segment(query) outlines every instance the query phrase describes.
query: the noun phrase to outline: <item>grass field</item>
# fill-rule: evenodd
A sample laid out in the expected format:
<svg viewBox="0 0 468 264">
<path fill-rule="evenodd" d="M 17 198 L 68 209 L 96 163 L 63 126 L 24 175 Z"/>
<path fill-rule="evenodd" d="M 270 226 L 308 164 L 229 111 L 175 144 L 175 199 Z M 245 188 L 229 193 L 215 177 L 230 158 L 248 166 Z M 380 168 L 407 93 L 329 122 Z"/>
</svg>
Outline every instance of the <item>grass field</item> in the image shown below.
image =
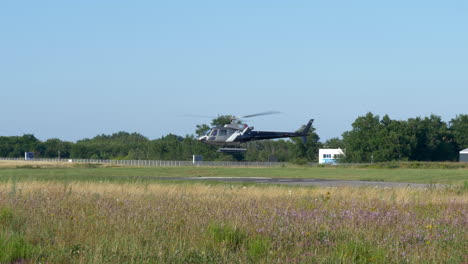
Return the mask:
<svg viewBox="0 0 468 264">
<path fill-rule="evenodd" d="M 468 193 L 466 184 L 468 169 L 348 168 L 339 167 L 231 168 L 146 168 L 77 166 L 46 164 L 0 164 L 0 263 L 413 263 L 468 263 L 467 238 Z M 360 188 L 338 187 L 330 188 L 183 182 L 177 183 L 161 182 L 153 178 L 171 176 L 250 176 L 374 180 L 455 184 L 451 187 L 418 189 L 404 188 Z"/>
<path fill-rule="evenodd" d="M 42 181 L 95 181 L 118 182 L 155 182 L 157 177 L 208 177 L 212 176 L 223 177 L 264 177 L 297 178 L 332 179 L 347 180 L 382 181 L 393 182 L 426 183 L 434 183 L 458 185 L 464 185 L 468 180 L 468 167 L 442 168 L 381 168 L 343 167 L 339 166 L 329 167 L 303 167 L 297 166 L 269 168 L 237 168 L 185 167 L 103 167 L 99 165 L 59 163 L 46 163 L 0 162 L 0 181 L 7 182 L 12 180 L 17 181 L 27 181 L 31 180 Z"/>
</svg>

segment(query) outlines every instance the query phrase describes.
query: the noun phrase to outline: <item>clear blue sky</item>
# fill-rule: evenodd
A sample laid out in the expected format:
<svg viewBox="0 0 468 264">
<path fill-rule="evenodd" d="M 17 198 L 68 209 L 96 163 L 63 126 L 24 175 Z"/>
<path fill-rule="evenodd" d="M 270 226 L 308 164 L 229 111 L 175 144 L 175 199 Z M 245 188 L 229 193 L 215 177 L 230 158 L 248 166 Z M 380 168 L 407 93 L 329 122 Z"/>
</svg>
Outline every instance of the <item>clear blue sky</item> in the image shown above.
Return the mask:
<svg viewBox="0 0 468 264">
<path fill-rule="evenodd" d="M 437 114 L 447 121 L 459 114 L 468 114 L 468 1 L 455 1 L 181 1 L 0 1 L 0 136 L 8 136 L 32 133 L 41 140 L 55 137 L 71 141 L 119 131 L 138 132 L 152 139 L 171 133 L 182 135 L 194 133 L 196 124 L 209 123 L 210 119 L 180 117 L 187 114 L 209 115 L 224 114 L 242 115 L 272 110 L 284 112 L 278 115 L 253 118 L 247 123 L 261 130 L 295 130 L 312 118 L 322 140 L 342 135 L 357 117 L 369 111 L 396 119 Z"/>
</svg>

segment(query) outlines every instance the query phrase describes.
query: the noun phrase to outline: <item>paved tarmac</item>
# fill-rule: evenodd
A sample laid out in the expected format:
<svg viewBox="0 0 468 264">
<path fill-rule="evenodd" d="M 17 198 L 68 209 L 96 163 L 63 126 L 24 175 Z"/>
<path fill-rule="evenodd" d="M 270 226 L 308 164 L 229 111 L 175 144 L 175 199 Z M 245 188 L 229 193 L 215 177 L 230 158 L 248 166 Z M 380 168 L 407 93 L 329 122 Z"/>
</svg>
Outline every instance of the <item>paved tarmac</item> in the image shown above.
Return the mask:
<svg viewBox="0 0 468 264">
<path fill-rule="evenodd" d="M 433 187 L 435 185 L 425 184 L 393 182 L 375 181 L 358 181 L 336 180 L 313 179 L 297 178 L 280 178 L 258 177 L 168 177 L 159 179 L 174 180 L 182 180 L 205 181 L 237 182 L 244 183 L 254 183 L 275 184 L 290 185 L 311 186 L 334 187 L 340 187 L 344 186 L 353 187 L 369 187 L 390 188 L 395 187 L 418 188 L 426 188 Z M 435 187 L 442 187 L 445 185 L 438 185 Z"/>
</svg>

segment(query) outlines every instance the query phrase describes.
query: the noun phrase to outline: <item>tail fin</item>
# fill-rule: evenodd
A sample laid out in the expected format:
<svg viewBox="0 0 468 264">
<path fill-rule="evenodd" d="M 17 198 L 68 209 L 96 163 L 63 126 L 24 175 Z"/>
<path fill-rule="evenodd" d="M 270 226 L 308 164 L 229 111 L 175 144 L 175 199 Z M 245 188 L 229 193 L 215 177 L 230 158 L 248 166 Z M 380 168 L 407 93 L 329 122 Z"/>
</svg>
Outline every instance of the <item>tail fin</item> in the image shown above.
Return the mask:
<svg viewBox="0 0 468 264">
<path fill-rule="evenodd" d="M 314 120 L 315 119 L 311 119 L 307 124 L 301 133 L 303 142 L 305 145 L 307 142 L 307 135 L 309 131 Z"/>
<path fill-rule="evenodd" d="M 303 136 L 307 136 L 308 133 L 314 120 L 315 119 L 311 119 L 307 124 L 301 133 Z"/>
</svg>

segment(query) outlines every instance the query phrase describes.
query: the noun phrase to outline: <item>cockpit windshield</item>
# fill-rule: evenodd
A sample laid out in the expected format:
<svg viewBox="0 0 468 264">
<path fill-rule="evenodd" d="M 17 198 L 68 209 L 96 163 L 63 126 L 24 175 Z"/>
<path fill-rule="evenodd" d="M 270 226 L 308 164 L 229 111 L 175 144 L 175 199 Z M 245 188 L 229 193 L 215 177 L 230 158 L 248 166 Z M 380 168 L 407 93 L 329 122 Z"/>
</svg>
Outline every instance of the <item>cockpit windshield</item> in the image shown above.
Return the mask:
<svg viewBox="0 0 468 264">
<path fill-rule="evenodd" d="M 218 132 L 218 130 L 217 129 L 213 129 L 210 136 L 216 136 Z"/>
</svg>

